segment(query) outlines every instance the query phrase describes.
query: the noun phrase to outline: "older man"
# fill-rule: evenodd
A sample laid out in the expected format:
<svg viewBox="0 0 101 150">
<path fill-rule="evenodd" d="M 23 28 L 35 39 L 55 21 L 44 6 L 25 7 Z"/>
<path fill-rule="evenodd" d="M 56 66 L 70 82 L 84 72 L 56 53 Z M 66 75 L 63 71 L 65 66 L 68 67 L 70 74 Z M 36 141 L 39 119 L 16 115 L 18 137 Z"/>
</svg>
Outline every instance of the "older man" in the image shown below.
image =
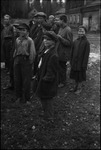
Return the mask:
<svg viewBox="0 0 101 150">
<path fill-rule="evenodd" d="M 73 36 L 70 28 L 67 24 L 67 17 L 66 15 L 62 15 L 61 17 L 60 15 L 60 27 L 57 37 L 58 35 L 59 44 L 58 48 L 59 62 L 59 69 L 60 67 L 59 72 L 59 87 L 63 87 L 65 85 L 66 81 L 66 62 L 70 60 L 70 54 L 73 42 Z"/>
<path fill-rule="evenodd" d="M 34 40 L 36 51 L 36 56 L 34 64 L 34 71 L 33 75 L 35 75 L 37 71 L 38 59 L 38 53 L 43 40 L 43 35 L 44 31 L 43 24 L 44 23 L 46 18 L 46 14 L 42 12 L 39 12 L 35 14 L 33 20 L 34 18 L 35 24 L 33 24 L 30 30 L 30 37 Z"/>
</svg>

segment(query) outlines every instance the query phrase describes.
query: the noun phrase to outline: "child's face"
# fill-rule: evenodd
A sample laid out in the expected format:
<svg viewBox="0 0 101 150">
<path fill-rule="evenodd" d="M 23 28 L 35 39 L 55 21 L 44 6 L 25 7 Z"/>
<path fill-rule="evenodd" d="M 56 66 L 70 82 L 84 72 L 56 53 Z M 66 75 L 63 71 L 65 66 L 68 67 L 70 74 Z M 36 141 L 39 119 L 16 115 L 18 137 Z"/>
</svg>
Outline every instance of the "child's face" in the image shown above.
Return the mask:
<svg viewBox="0 0 101 150">
<path fill-rule="evenodd" d="M 85 35 L 85 31 L 84 28 L 79 28 L 78 33 L 79 36 L 84 36 Z"/>
<path fill-rule="evenodd" d="M 44 42 L 45 47 L 49 47 L 55 44 L 56 43 L 52 40 L 47 38 L 44 38 L 43 42 Z"/>
<path fill-rule="evenodd" d="M 19 30 L 20 37 L 21 35 L 22 37 L 27 35 L 28 33 L 27 29 L 22 28 L 22 29 Z"/>
<path fill-rule="evenodd" d="M 5 24 L 9 24 L 10 20 L 10 18 L 8 17 L 4 17 L 4 22 Z"/>
</svg>

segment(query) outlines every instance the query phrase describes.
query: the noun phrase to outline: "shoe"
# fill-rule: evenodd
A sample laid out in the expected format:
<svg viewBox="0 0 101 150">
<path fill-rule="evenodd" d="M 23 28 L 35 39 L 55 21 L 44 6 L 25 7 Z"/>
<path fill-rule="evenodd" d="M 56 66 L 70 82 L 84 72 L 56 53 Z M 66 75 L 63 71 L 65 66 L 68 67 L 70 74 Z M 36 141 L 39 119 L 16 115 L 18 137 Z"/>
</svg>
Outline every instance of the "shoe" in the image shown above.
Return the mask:
<svg viewBox="0 0 101 150">
<path fill-rule="evenodd" d="M 16 102 L 15 103 L 17 104 L 21 102 L 21 98 L 17 98 Z"/>
<path fill-rule="evenodd" d="M 57 86 L 60 88 L 64 87 L 65 85 L 66 84 L 61 83 Z"/>
<path fill-rule="evenodd" d="M 31 105 L 31 102 L 27 101 L 26 103 L 27 105 Z"/>
<path fill-rule="evenodd" d="M 79 89 L 75 92 L 73 92 L 77 95 L 79 95 L 81 93 L 82 89 Z"/>
<path fill-rule="evenodd" d="M 76 92 L 77 88 L 78 87 L 73 87 L 75 88 L 72 88 L 68 91 L 72 92 Z"/>
<path fill-rule="evenodd" d="M 4 89 L 2 90 L 14 90 L 14 87 L 12 86 L 7 86 L 2 88 Z"/>
</svg>

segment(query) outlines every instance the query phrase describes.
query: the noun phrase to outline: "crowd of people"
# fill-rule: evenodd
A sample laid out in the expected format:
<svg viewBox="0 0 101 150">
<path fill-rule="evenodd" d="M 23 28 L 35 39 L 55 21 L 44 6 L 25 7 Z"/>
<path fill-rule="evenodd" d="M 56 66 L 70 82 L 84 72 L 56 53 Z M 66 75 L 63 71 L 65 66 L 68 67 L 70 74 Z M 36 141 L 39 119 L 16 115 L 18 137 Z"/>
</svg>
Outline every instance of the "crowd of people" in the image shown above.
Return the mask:
<svg viewBox="0 0 101 150">
<path fill-rule="evenodd" d="M 29 25 L 24 23 L 15 24 L 11 25 L 10 20 L 11 19 L 9 15 L 4 15 L 4 24 L 2 25 L 1 38 L 1 44 L 4 57 L 5 65 L 5 69 L 10 77 L 10 84 L 3 88 L 4 90 L 8 89 L 10 90 L 14 90 L 16 95 L 16 99 L 15 103 L 23 103 L 30 104 L 30 98 L 31 90 L 40 99 L 44 112 L 44 119 L 52 120 L 54 115 L 53 102 L 54 98 L 57 94 L 58 88 L 62 88 L 62 87 L 66 86 L 66 77 L 67 67 L 66 63 L 69 62 L 71 67 L 70 74 L 70 78 L 74 80 L 75 83 L 70 91 L 76 94 L 80 94 L 82 87 L 82 82 L 86 80 L 86 73 L 88 61 L 90 50 L 90 44 L 86 37 L 86 29 L 84 25 L 79 26 L 78 31 L 78 38 L 73 42 L 73 34 L 71 29 L 68 25 L 67 16 L 63 14 L 58 18 L 50 14 L 48 20 L 46 14 L 42 12 L 39 12 L 34 15 L 33 19 L 29 23 Z M 33 83 L 33 86 L 30 85 Z"/>
</svg>

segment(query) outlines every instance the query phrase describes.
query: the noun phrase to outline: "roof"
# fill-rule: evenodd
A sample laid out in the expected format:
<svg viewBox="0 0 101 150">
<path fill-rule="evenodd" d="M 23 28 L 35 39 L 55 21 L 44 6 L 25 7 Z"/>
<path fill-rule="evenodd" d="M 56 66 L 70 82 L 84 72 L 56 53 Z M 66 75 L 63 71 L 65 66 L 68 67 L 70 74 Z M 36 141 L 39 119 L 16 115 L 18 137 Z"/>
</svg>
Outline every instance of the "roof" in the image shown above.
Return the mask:
<svg viewBox="0 0 101 150">
<path fill-rule="evenodd" d="M 92 2 L 84 6 L 86 6 L 87 7 L 99 5 L 100 7 L 101 3 L 100 0 L 96 0 Z"/>
</svg>

